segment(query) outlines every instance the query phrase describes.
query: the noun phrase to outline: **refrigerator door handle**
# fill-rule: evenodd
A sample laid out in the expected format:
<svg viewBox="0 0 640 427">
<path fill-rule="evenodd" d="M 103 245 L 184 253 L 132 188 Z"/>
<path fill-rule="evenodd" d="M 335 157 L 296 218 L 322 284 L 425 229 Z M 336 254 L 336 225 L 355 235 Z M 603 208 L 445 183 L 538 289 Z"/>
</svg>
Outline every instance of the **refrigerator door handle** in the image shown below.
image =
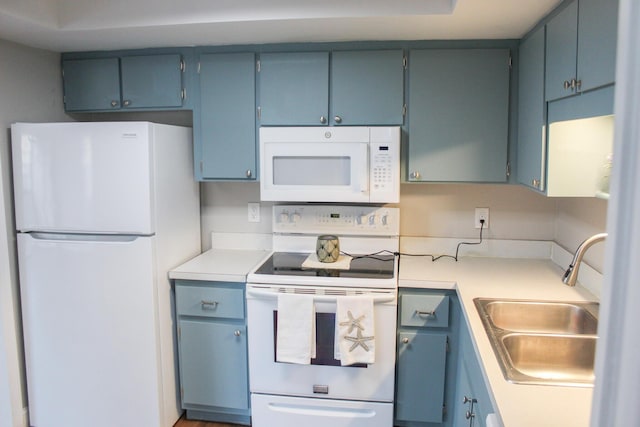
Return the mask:
<svg viewBox="0 0 640 427">
<path fill-rule="evenodd" d="M 84 241 L 91 242 L 124 242 L 122 243 L 132 242 L 142 236 L 134 235 L 102 234 L 82 234 L 70 233 L 68 234 L 60 233 L 34 232 L 24 233 L 35 239 L 39 240 L 60 241 L 71 241 L 80 242 Z"/>
</svg>

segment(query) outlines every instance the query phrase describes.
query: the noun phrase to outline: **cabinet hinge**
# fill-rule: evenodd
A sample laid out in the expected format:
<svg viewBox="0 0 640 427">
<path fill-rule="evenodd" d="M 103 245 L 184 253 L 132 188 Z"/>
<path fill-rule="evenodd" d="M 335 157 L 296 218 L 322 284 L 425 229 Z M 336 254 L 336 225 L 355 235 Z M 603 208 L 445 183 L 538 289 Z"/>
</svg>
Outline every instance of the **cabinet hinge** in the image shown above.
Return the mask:
<svg viewBox="0 0 640 427">
<path fill-rule="evenodd" d="M 443 404 L 442 408 L 442 412 L 443 416 L 446 416 L 447 412 L 447 408 L 446 404 Z"/>
<path fill-rule="evenodd" d="M 403 117 L 406 116 L 407 112 L 407 106 L 408 105 L 404 104 L 402 109 L 402 113 Z"/>
<path fill-rule="evenodd" d="M 181 386 L 180 391 L 181 400 L 184 400 L 184 388 L 182 387 Z"/>
<path fill-rule="evenodd" d="M 506 177 L 509 178 L 511 174 L 511 163 L 509 162 L 507 162 L 506 169 Z"/>
<path fill-rule="evenodd" d="M 256 67 L 258 74 L 261 70 L 261 62 L 262 61 L 258 60 L 256 62 Z"/>
<path fill-rule="evenodd" d="M 186 88 L 183 88 L 181 91 L 181 99 L 184 100 L 185 100 L 187 95 L 186 94 Z"/>
<path fill-rule="evenodd" d="M 406 69 L 407 69 L 408 63 L 407 57 L 405 56 L 403 56 L 403 68 Z"/>
<path fill-rule="evenodd" d="M 177 330 L 178 340 L 182 339 L 181 338 L 181 329 L 179 326 Z"/>
<path fill-rule="evenodd" d="M 201 160 L 200 163 L 200 174 L 203 175 L 203 160 Z"/>
<path fill-rule="evenodd" d="M 183 72 L 185 72 L 186 68 L 186 62 L 185 64 L 184 60 L 180 60 L 180 70 Z"/>
<path fill-rule="evenodd" d="M 257 118 L 260 119 L 261 119 L 261 108 L 259 105 L 257 108 Z"/>
<path fill-rule="evenodd" d="M 197 70 L 197 74 L 200 74 L 201 67 L 201 63 L 199 62 L 198 61 Z"/>
<path fill-rule="evenodd" d="M 446 351 L 447 353 L 451 351 L 450 350 L 449 338 L 447 335 L 446 340 Z"/>
<path fill-rule="evenodd" d="M 512 69 L 513 65 L 512 56 L 510 55 L 508 59 L 508 66 L 510 70 Z"/>
</svg>

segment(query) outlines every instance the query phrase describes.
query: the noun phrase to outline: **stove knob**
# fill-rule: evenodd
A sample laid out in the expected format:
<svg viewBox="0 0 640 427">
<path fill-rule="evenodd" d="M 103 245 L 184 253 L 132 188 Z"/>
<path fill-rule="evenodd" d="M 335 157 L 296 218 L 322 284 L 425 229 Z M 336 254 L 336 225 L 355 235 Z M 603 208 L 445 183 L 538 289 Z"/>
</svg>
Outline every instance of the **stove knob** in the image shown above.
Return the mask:
<svg viewBox="0 0 640 427">
<path fill-rule="evenodd" d="M 388 216 L 389 215 L 385 214 L 381 217 L 381 221 L 382 225 L 388 225 Z"/>
<path fill-rule="evenodd" d="M 368 217 L 368 222 L 370 226 L 374 226 L 376 221 L 376 216 L 377 215 L 373 214 Z"/>
<path fill-rule="evenodd" d="M 290 222 L 295 223 L 299 222 L 301 218 L 301 217 L 300 213 L 296 212 L 294 212 L 294 213 L 290 215 L 289 220 Z"/>
<path fill-rule="evenodd" d="M 358 225 L 362 225 L 367 223 L 367 215 L 363 214 L 361 214 L 357 216 L 357 223 Z"/>
<path fill-rule="evenodd" d="M 280 213 L 280 223 L 285 223 L 289 222 L 289 216 L 288 212 L 284 211 Z"/>
</svg>

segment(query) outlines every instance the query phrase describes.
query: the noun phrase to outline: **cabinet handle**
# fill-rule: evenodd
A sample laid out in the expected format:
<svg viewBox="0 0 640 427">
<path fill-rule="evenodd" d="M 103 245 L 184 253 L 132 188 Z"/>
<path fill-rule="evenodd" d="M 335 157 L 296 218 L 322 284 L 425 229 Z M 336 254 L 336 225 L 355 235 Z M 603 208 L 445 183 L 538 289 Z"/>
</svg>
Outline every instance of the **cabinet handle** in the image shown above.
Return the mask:
<svg viewBox="0 0 640 427">
<path fill-rule="evenodd" d="M 536 188 L 539 188 L 540 186 L 540 181 L 541 180 L 533 178 L 535 179 L 532 179 L 532 186 Z"/>
<path fill-rule="evenodd" d="M 251 178 L 252 174 L 252 172 L 249 168 L 246 172 L 246 176 L 247 178 Z"/>
<path fill-rule="evenodd" d="M 581 88 L 581 80 L 575 80 L 575 87 L 578 92 Z"/>
<path fill-rule="evenodd" d="M 327 118 L 323 115 L 321 115 L 320 118 L 320 123 L 322 124 L 326 124 L 327 122 Z"/>
<path fill-rule="evenodd" d="M 436 313 L 435 310 L 427 311 L 415 310 L 415 315 L 423 317 L 435 317 Z"/>
<path fill-rule="evenodd" d="M 571 81 L 567 80 L 565 80 L 563 84 L 563 88 L 566 90 L 570 89 L 572 86 L 572 85 Z"/>
<path fill-rule="evenodd" d="M 203 310 L 208 309 L 215 309 L 219 303 L 218 301 L 213 301 L 201 300 L 201 307 Z"/>
<path fill-rule="evenodd" d="M 239 330 L 235 330 L 234 332 L 234 336 L 238 337 L 239 336 L 241 335 L 241 331 Z"/>
<path fill-rule="evenodd" d="M 117 107 L 118 105 L 118 101 L 114 100 L 112 100 L 110 104 L 111 104 L 112 107 Z"/>
<path fill-rule="evenodd" d="M 465 416 L 466 419 L 470 419 L 475 417 L 475 413 L 471 412 L 472 411 L 467 410 Z"/>
<path fill-rule="evenodd" d="M 124 100 L 123 105 L 126 107 L 130 106 L 131 102 L 130 100 Z"/>
<path fill-rule="evenodd" d="M 342 122 L 342 118 L 340 116 L 336 115 L 334 118 L 335 123 L 339 123 L 338 124 Z"/>
<path fill-rule="evenodd" d="M 470 398 L 466 396 L 464 396 L 463 399 L 463 404 L 470 403 L 474 403 L 478 401 L 474 398 Z"/>
<path fill-rule="evenodd" d="M 420 172 L 415 171 L 410 174 L 410 178 L 413 179 L 419 180 L 421 177 L 421 176 Z"/>
<path fill-rule="evenodd" d="M 406 337 L 402 339 L 402 341 L 404 344 L 408 344 L 409 342 L 409 338 Z"/>
</svg>

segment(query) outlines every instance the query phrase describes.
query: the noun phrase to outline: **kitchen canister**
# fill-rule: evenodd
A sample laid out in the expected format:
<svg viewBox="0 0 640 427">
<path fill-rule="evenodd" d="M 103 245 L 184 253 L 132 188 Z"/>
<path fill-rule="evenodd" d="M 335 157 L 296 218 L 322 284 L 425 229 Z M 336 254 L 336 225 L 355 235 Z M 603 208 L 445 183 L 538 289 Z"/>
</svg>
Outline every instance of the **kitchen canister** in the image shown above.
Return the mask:
<svg viewBox="0 0 640 427">
<path fill-rule="evenodd" d="M 325 263 L 332 263 L 337 261 L 340 255 L 339 240 L 337 236 L 333 235 L 322 235 L 318 236 L 316 246 L 316 254 L 319 261 Z"/>
</svg>

